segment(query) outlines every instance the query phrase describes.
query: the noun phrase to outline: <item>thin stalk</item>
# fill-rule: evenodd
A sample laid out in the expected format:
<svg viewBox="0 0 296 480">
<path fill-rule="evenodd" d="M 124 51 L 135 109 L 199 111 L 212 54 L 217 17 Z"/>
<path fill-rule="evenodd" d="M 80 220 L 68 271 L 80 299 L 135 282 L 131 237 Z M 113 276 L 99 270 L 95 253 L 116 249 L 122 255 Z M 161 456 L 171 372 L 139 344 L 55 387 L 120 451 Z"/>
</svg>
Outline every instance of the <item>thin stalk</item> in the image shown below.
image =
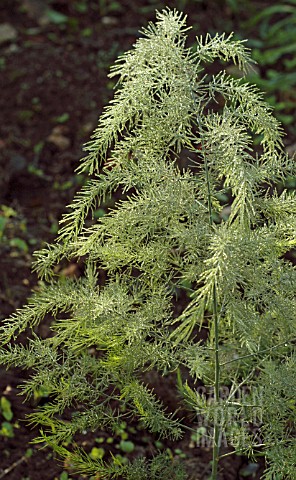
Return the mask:
<svg viewBox="0 0 296 480">
<path fill-rule="evenodd" d="M 290 340 L 287 340 L 276 345 L 265 349 L 259 350 L 259 351 L 254 353 L 241 356 L 231 360 L 225 362 L 219 365 L 222 366 L 235 362 L 245 358 L 252 357 L 260 355 L 265 352 L 273 350 L 283 345 L 288 346 L 289 343 L 295 342 L 296 339 L 294 338 Z"/>
<path fill-rule="evenodd" d="M 215 346 L 214 344 L 215 356 L 215 371 L 214 394 L 214 400 L 217 405 L 219 401 L 220 381 L 220 372 L 219 349 L 219 324 L 218 313 L 216 284 L 214 284 L 213 289 L 213 308 L 214 328 Z M 214 420 L 214 440 L 212 460 L 212 471 L 211 480 L 216 480 L 217 478 L 219 455 L 220 434 L 219 417 Z M 207 159 L 206 155 L 204 155 L 205 169 L 207 189 L 208 198 L 208 202 L 209 218 L 210 225 L 213 225 L 212 207 L 211 198 L 211 193 L 209 175 L 209 171 Z"/>
<path fill-rule="evenodd" d="M 215 373 L 214 396 L 214 400 L 217 405 L 219 401 L 220 381 L 220 374 L 219 351 L 219 330 L 217 308 L 217 300 L 216 285 L 214 285 L 213 292 L 213 298 L 214 320 L 215 349 Z M 212 470 L 212 480 L 217 480 L 217 473 L 219 457 L 220 430 L 219 422 L 219 418 L 216 418 L 214 422 L 214 443 L 213 447 Z"/>
</svg>

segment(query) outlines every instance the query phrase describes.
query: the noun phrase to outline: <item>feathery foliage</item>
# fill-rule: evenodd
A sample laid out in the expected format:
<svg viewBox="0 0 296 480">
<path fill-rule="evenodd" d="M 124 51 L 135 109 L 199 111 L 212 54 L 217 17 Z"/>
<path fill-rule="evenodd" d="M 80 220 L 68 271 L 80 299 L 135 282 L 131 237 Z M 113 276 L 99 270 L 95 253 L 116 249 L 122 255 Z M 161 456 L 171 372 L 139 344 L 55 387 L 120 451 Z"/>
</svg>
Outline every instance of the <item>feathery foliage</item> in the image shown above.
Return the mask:
<svg viewBox="0 0 296 480">
<path fill-rule="evenodd" d="M 96 461 L 76 446 L 72 451 L 64 446 L 77 432 L 107 428 L 115 431 L 124 414 L 114 406 L 114 400 L 140 421 L 146 429 L 163 437 L 178 439 L 183 433 L 182 421 L 175 412 L 169 412 L 144 381 L 142 373 L 152 368 L 163 374 L 187 369 L 191 378 L 190 386 L 178 374 L 178 387 L 186 406 L 196 413 L 193 430 L 201 414 L 207 425 L 213 426 L 213 480 L 217 477 L 219 451 L 222 436 L 240 452 L 251 455 L 258 444 L 249 427 L 255 412 L 261 419 L 261 444 L 267 458 L 266 478 L 292 479 L 295 460 L 295 403 L 292 396 L 295 369 L 296 307 L 295 296 L 296 270 L 285 254 L 296 247 L 296 197 L 290 192 L 277 193 L 275 182 L 296 171 L 282 149 L 282 130 L 257 88 L 230 77 L 224 71 L 212 76 L 207 73 L 207 64 L 215 61 L 234 62 L 246 73 L 251 62 L 250 53 L 243 43 L 224 36 L 198 38 L 194 48 L 186 48 L 186 18 L 176 11 L 164 10 L 143 32 L 132 50 L 123 55 L 112 68 L 110 77 L 119 77 L 115 96 L 103 113 L 91 140 L 85 147 L 87 153 L 79 169 L 92 175 L 64 216 L 56 243 L 36 253 L 34 268 L 44 281 L 25 307 L 17 312 L 1 326 L 1 358 L 3 364 L 32 368 L 32 376 L 22 387 L 23 394 L 30 397 L 40 385 L 49 393 L 51 401 L 30 415 L 30 421 L 42 428 L 37 442 L 45 442 L 62 456 L 69 458 L 77 471 L 102 478 L 186 479 L 186 472 L 160 455 L 149 461 L 138 459 L 125 465 L 112 456 L 110 462 Z M 28 327 L 34 330 L 47 314 L 53 315 L 53 337 L 43 340 L 34 334 L 26 345 L 8 343 Z M 55 278 L 54 268 L 61 260 L 85 259 L 85 276 L 79 279 Z M 116 192 L 119 199 L 105 216 L 91 223 L 87 221 L 99 204 Z M 181 292 L 187 292 L 187 305 L 180 312 L 175 306 Z M 63 412 L 69 407 L 76 410 L 70 422 L 63 420 Z M 102 268 L 106 271 L 107 279 L 104 284 L 98 275 Z M 200 341 L 199 328 L 207 331 L 206 340 Z M 221 385 L 228 386 L 228 394 L 221 399 Z M 196 385 L 204 384 L 206 394 L 200 395 Z M 249 387 L 249 393 L 238 397 L 243 387 Z M 255 402 L 251 393 L 262 392 Z"/>
</svg>

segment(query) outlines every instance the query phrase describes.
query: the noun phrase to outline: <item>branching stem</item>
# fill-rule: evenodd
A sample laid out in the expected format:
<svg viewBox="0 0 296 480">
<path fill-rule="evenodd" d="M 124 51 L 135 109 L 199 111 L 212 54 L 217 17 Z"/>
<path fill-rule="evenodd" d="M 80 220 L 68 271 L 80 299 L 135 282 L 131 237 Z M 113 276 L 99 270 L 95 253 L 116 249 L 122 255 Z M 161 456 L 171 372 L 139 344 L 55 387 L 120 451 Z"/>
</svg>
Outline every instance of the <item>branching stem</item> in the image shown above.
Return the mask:
<svg viewBox="0 0 296 480">
<path fill-rule="evenodd" d="M 215 372 L 214 395 L 214 400 L 217 405 L 219 401 L 220 379 L 220 373 L 219 350 L 219 324 L 218 313 L 216 284 L 214 284 L 213 289 L 213 308 L 214 328 L 215 348 L 214 346 L 215 354 Z M 212 473 L 211 480 L 217 480 L 217 475 L 219 456 L 220 430 L 219 421 L 218 417 L 214 422 L 214 440 L 212 460 Z M 209 169 L 206 155 L 204 155 L 205 169 L 206 182 L 207 186 L 208 202 L 209 218 L 210 225 L 213 225 L 212 205 L 211 198 L 211 191 L 209 173 Z"/>
<path fill-rule="evenodd" d="M 241 356 L 227 361 L 219 365 L 222 366 L 235 362 L 236 362 L 242 359 L 260 355 L 263 353 L 268 352 L 277 348 L 284 345 L 287 346 L 296 340 L 294 337 L 292 340 L 285 340 L 285 341 L 271 347 L 261 350 L 260 350 L 257 352 Z"/>
</svg>

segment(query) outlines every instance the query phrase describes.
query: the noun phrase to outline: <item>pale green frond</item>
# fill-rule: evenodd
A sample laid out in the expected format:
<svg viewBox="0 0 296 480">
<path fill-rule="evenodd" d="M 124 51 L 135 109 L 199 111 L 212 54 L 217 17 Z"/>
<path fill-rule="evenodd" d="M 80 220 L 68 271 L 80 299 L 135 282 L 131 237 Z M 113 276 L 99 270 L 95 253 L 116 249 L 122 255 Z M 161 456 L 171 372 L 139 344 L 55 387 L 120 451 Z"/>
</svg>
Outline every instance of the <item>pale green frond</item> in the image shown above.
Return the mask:
<svg viewBox="0 0 296 480">
<path fill-rule="evenodd" d="M 8 344 L 6 348 L 1 348 L 1 358 L 7 366 L 22 367 L 31 368 L 37 364 L 41 367 L 47 369 L 58 361 L 58 353 L 53 347 L 52 343 L 48 338 L 47 342 L 43 342 L 35 335 L 32 340 L 29 341 L 29 345 L 25 347 L 21 345 L 14 345 Z"/>
<path fill-rule="evenodd" d="M 156 148 L 168 147 L 176 143 L 189 126 L 190 122 L 190 108 L 193 102 L 191 91 L 192 78 L 196 75 L 197 67 L 184 49 L 183 43 L 179 41 L 181 23 L 178 15 L 167 11 L 159 16 L 161 20 L 159 26 L 149 40 L 145 39 L 138 39 L 133 52 L 120 59 L 123 64 L 114 68 L 110 76 L 120 75 L 119 88 L 110 104 L 101 115 L 98 128 L 94 131 L 93 140 L 85 145 L 85 150 L 90 152 L 81 165 L 79 171 L 88 170 L 92 173 L 98 170 L 99 165 L 113 143 L 117 143 L 120 134 L 125 135 L 125 126 L 130 131 L 138 131 L 137 138 L 141 131 L 145 131 L 147 146 L 152 141 Z M 184 99 L 182 106 L 174 100 L 179 97 L 181 88 Z M 183 68 L 179 69 L 182 62 L 185 64 Z M 154 128 L 157 123 L 158 129 Z M 162 70 L 158 67 L 162 65 Z"/>
<path fill-rule="evenodd" d="M 174 438 L 179 438 L 182 434 L 181 426 L 179 421 L 173 418 L 172 414 L 166 414 L 162 404 L 146 386 L 135 380 L 124 384 L 121 389 L 121 398 L 133 404 L 134 411 L 141 419 L 144 425 L 149 431 L 158 433 L 163 438 L 169 437 Z"/>
<path fill-rule="evenodd" d="M 262 212 L 268 220 L 272 223 L 281 223 L 282 219 L 285 222 L 292 220 L 296 217 L 296 195 L 286 190 L 284 190 L 279 196 L 276 191 L 272 197 L 267 196 L 261 200 L 259 204 Z"/>
<path fill-rule="evenodd" d="M 54 275 L 54 267 L 62 258 L 67 257 L 67 255 L 70 250 L 69 245 L 55 243 L 50 245 L 48 243 L 45 248 L 35 252 L 33 254 L 36 259 L 33 263 L 32 270 L 37 272 L 39 277 L 47 281 L 50 281 Z"/>
<path fill-rule="evenodd" d="M 91 297 L 95 291 L 96 276 L 92 271 L 92 266 L 89 264 L 87 269 L 89 274 L 88 278 L 84 279 L 75 279 L 63 278 L 58 281 L 52 281 L 49 285 L 42 284 L 39 291 L 35 292 L 29 300 L 28 305 L 19 310 L 9 318 L 3 322 L 0 332 L 1 342 L 6 343 L 11 339 L 16 337 L 20 331 L 28 327 L 32 329 L 42 321 L 46 314 L 51 314 L 54 318 L 58 313 L 73 311 L 83 304 L 87 300 L 88 304 L 91 300 Z"/>
<path fill-rule="evenodd" d="M 229 223 L 237 219 L 241 225 L 247 228 L 254 220 L 256 215 L 255 210 L 255 191 L 258 184 L 263 181 L 260 170 L 254 165 L 254 159 L 251 155 L 251 139 L 245 126 L 241 124 L 234 114 L 227 109 L 224 109 L 223 114 L 210 114 L 205 117 L 205 130 L 202 134 L 202 138 L 205 146 L 204 155 L 207 155 L 208 165 L 218 181 L 224 180 L 224 187 L 231 189 L 231 192 L 234 197 L 231 207 L 231 211 Z"/>
<path fill-rule="evenodd" d="M 281 479 L 285 478 L 289 480 L 293 480 L 295 472 L 296 448 L 295 435 L 296 415 L 295 400 L 296 396 L 295 375 L 295 355 L 287 359 L 279 365 L 273 362 L 266 362 L 260 377 L 262 384 L 263 417 L 264 425 L 262 429 L 266 440 L 266 444 L 264 450 L 267 456 L 268 463 L 268 467 L 265 473 L 264 478 L 271 480 L 278 472 L 277 464 L 281 466 Z"/>
<path fill-rule="evenodd" d="M 262 94 L 256 86 L 245 83 L 240 79 L 234 79 L 226 74 L 225 72 L 221 72 L 212 79 L 209 84 L 209 90 L 213 98 L 216 93 L 220 93 L 227 101 L 233 110 L 236 116 L 252 130 L 254 134 L 262 135 L 262 139 L 261 143 L 264 149 L 272 155 L 276 149 L 281 149 L 283 145 L 282 139 L 283 133 L 282 128 L 277 120 L 272 114 L 271 108 L 264 102 Z"/>
<path fill-rule="evenodd" d="M 231 60 L 234 64 L 238 64 L 240 69 L 245 72 L 249 71 L 250 63 L 254 63 L 250 55 L 250 49 L 244 46 L 245 40 L 233 41 L 233 33 L 229 34 L 227 38 L 224 33 L 220 35 L 218 33 L 213 37 L 208 33 L 205 38 L 201 37 L 196 37 L 197 44 L 196 55 L 197 60 L 199 60 L 206 62 L 212 62 L 217 58 L 227 62 Z"/>
</svg>

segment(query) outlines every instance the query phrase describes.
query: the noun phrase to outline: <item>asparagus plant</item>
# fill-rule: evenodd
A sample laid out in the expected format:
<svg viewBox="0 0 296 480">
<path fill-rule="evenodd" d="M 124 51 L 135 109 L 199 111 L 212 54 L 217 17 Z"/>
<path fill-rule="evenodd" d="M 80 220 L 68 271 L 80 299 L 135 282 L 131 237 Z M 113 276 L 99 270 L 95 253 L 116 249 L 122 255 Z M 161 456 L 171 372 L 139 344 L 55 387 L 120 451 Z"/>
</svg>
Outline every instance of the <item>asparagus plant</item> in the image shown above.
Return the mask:
<svg viewBox="0 0 296 480">
<path fill-rule="evenodd" d="M 1 363 L 31 369 L 31 377 L 21 388 L 28 398 L 41 386 L 50 394 L 50 401 L 32 413 L 28 419 L 40 427 L 40 436 L 35 440 L 50 445 L 59 455 L 68 458 L 77 471 L 102 478 L 155 479 L 186 479 L 186 466 L 172 464 L 162 453 L 152 459 L 136 458 L 126 464 L 111 456 L 110 461 L 94 459 L 76 445 L 73 439 L 77 432 L 105 429 L 115 431 L 122 419 L 136 419 L 152 434 L 177 440 L 183 435 L 185 426 L 194 431 L 202 418 L 205 437 L 213 447 L 212 480 L 219 477 L 219 459 L 223 454 L 223 440 L 234 447 L 233 451 L 252 455 L 259 447 L 266 457 L 266 479 L 295 479 L 295 368 L 296 306 L 295 299 L 296 271 L 286 254 L 296 246 L 296 195 L 276 186 L 295 171 L 292 163 L 284 152 L 281 128 L 257 88 L 226 73 L 225 66 L 232 62 L 246 75 L 251 62 L 250 52 L 243 43 L 223 34 L 198 38 L 192 48 L 186 46 L 186 17 L 178 12 L 167 9 L 157 13 L 157 21 L 143 30 L 133 49 L 118 59 L 109 76 L 118 78 L 114 98 L 103 112 L 78 170 L 91 176 L 62 219 L 57 241 L 36 253 L 34 267 L 41 279 L 38 289 L 25 306 L 4 322 L 1 331 Z M 174 375 L 185 406 L 195 413 L 191 426 L 185 425 L 177 412 L 169 412 L 145 380 L 143 373 L 153 369 L 163 375 Z M 79 278 L 57 277 L 55 268 L 61 261 L 84 261 L 84 275 Z M 52 315 L 52 336 L 43 340 L 37 333 L 39 324 L 48 313 Z M 103 217 L 95 218 L 92 213 L 113 195 L 114 203 Z M 32 332 L 25 344 L 13 341 L 29 327 Z M 210 75 L 209 64 L 218 61 L 222 68 L 218 74 Z M 260 439 L 251 427 L 255 415 L 260 421 Z M 71 407 L 71 421 L 66 420 L 62 414 Z M 180 294 L 187 299 L 178 306 Z"/>
</svg>

